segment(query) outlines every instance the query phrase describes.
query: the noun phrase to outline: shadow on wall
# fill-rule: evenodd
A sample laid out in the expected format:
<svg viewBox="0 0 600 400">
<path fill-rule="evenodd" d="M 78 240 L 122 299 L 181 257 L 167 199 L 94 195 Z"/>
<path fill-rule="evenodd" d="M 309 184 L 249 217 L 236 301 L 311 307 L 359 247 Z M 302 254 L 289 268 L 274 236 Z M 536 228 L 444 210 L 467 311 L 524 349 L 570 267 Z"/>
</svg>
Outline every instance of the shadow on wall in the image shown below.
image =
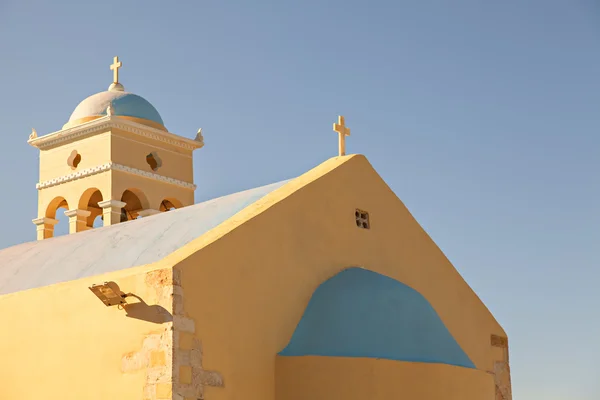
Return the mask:
<svg viewBox="0 0 600 400">
<path fill-rule="evenodd" d="M 163 307 L 158 305 L 149 305 L 139 296 L 133 293 L 124 293 L 116 282 L 111 281 L 100 284 L 89 286 L 90 291 L 107 307 L 116 306 L 120 309 L 125 311 L 127 317 L 146 321 L 158 324 L 172 321 L 173 317 L 171 313 Z M 138 301 L 132 301 L 133 298 Z"/>
<path fill-rule="evenodd" d="M 420 293 L 406 285 L 386 276 L 360 268 L 349 268 L 321 284 L 314 293 L 288 345 L 279 355 L 284 356 L 320 356 L 378 358 L 391 360 L 447 364 L 475 369 L 475 366 L 453 337 L 430 304 Z"/>
<path fill-rule="evenodd" d="M 125 304 L 123 307 L 127 314 L 125 315 L 128 317 L 158 324 L 161 324 L 167 322 L 171 322 L 173 318 L 171 313 L 163 307 L 159 305 L 148 305 L 143 299 L 136 295 L 132 294 L 128 294 L 128 298 L 132 297 L 137 299 L 139 302 Z"/>
</svg>

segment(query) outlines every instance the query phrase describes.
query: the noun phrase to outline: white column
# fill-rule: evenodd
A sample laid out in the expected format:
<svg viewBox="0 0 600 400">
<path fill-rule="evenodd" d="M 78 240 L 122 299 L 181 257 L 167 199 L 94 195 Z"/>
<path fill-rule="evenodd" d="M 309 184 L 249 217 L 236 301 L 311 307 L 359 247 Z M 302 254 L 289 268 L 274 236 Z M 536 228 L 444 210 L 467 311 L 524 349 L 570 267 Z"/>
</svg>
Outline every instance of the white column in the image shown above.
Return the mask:
<svg viewBox="0 0 600 400">
<path fill-rule="evenodd" d="M 69 210 L 64 212 L 67 217 L 69 217 L 69 233 L 71 234 L 87 230 L 89 228 L 87 225 L 87 218 L 91 215 L 91 211 L 87 210 L 78 209 Z"/>
<path fill-rule="evenodd" d="M 121 209 L 125 207 L 126 203 L 116 200 L 105 200 L 107 201 L 98 202 L 99 207 L 103 208 L 103 225 L 106 226 L 114 225 L 120 223 L 121 215 Z"/>
<path fill-rule="evenodd" d="M 32 221 L 36 226 L 37 240 L 42 240 L 53 237 L 54 230 L 54 226 L 58 223 L 58 220 L 46 217 L 40 217 L 42 218 L 33 219 Z"/>
</svg>

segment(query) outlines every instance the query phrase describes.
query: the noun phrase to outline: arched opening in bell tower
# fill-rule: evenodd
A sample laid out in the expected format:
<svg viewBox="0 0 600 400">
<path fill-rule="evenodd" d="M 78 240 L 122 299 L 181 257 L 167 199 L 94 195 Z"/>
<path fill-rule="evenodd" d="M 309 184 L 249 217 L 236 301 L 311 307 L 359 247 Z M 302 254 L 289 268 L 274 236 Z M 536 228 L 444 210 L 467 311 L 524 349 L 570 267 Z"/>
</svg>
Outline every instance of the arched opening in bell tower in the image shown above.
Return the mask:
<svg viewBox="0 0 600 400">
<path fill-rule="evenodd" d="M 140 211 L 148 208 L 148 201 L 146 197 L 142 191 L 138 189 L 133 188 L 129 188 L 122 193 L 121 200 L 122 202 L 126 203 L 125 207 L 121 210 L 121 222 L 125 222 L 131 220 L 137 219 Z"/>
<path fill-rule="evenodd" d="M 169 211 L 180 208 L 184 205 L 178 200 L 174 198 L 164 198 L 161 203 L 159 210 L 162 212 Z"/>
<path fill-rule="evenodd" d="M 102 208 L 97 204 L 104 200 L 102 194 L 100 190 L 96 188 L 88 188 L 82 195 L 79 202 L 78 209 L 90 211 L 90 215 L 87 217 L 87 221 L 86 225 L 91 228 L 95 228 L 103 226 L 102 216 L 103 212 Z"/>
<path fill-rule="evenodd" d="M 57 220 L 58 222 L 54 227 L 53 232 L 51 237 L 61 236 L 69 233 L 69 218 L 63 213 L 69 210 L 69 205 L 64 197 L 58 196 L 51 201 L 46 208 L 45 217 Z"/>
</svg>

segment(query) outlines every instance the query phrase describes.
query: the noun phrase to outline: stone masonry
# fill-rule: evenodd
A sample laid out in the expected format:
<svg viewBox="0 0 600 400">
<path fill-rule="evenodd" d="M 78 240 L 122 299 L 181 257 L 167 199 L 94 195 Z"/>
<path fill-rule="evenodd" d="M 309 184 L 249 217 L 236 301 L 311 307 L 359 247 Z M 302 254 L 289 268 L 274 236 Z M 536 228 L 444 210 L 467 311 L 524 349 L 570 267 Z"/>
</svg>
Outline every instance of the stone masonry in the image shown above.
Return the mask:
<svg viewBox="0 0 600 400">
<path fill-rule="evenodd" d="M 512 396 L 509 361 L 508 340 L 506 337 L 502 337 L 495 335 L 491 335 L 491 346 L 502 349 L 502 360 L 498 360 L 494 362 L 492 374 L 494 375 L 495 387 L 495 400 L 512 400 Z"/>
<path fill-rule="evenodd" d="M 195 321 L 185 316 L 183 291 L 181 285 L 180 271 L 170 268 L 148 272 L 146 278 L 146 284 L 156 291 L 157 304 L 170 312 L 172 316 L 172 321 L 166 322 L 161 325 L 161 329 L 148 333 L 139 350 L 125 355 L 122 360 L 122 368 L 123 372 L 145 371 L 145 385 L 143 389 L 143 400 L 204 400 L 204 386 L 224 387 L 222 376 L 218 372 L 205 370 L 202 365 L 202 348 L 200 340 L 195 336 Z"/>
</svg>

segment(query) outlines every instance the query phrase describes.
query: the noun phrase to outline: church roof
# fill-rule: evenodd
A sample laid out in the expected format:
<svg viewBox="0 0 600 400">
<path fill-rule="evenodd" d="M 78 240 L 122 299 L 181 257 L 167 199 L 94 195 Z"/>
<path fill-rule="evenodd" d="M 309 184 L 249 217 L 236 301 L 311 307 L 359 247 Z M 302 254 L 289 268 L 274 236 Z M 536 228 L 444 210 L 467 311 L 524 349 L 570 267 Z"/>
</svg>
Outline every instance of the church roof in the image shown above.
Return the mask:
<svg viewBox="0 0 600 400">
<path fill-rule="evenodd" d="M 40 241 L 26 243 L 0 250 L 0 295 L 11 293 L 92 276 L 156 262 L 217 226 L 274 190 L 284 185 L 288 180 L 240 192 L 168 212 L 111 226 Z"/>
</svg>

